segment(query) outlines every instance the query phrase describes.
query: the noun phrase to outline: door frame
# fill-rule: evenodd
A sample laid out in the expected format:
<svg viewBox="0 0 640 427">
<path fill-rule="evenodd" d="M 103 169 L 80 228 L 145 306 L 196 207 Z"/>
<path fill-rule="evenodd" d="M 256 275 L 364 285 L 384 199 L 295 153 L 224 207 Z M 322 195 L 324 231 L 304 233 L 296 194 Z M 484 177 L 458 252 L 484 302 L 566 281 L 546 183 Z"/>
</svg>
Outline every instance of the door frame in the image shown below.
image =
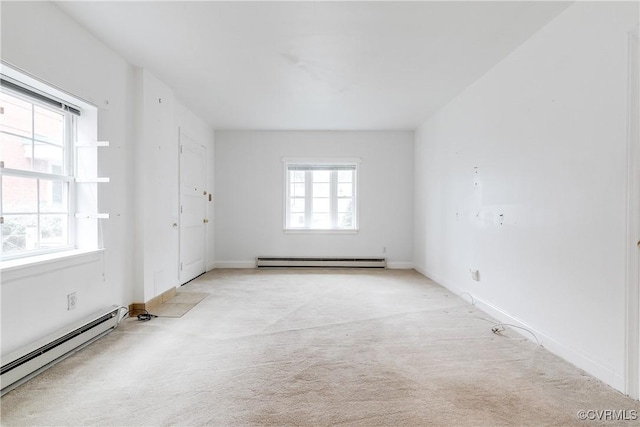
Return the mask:
<svg viewBox="0 0 640 427">
<path fill-rule="evenodd" d="M 640 246 L 640 181 L 640 98 L 640 78 L 639 74 L 640 50 L 640 26 L 628 32 L 628 100 L 627 111 L 628 115 L 627 130 L 628 179 L 627 184 L 627 223 L 626 296 L 626 342 L 625 393 L 636 400 L 640 400 Z"/>
<path fill-rule="evenodd" d="M 179 287 L 193 280 L 195 277 L 183 282 L 182 275 L 182 245 L 183 241 L 182 222 L 182 214 L 181 210 L 182 202 L 182 156 L 183 136 L 203 147 L 206 154 L 204 159 L 205 179 L 204 186 L 208 187 L 208 168 L 209 164 L 208 153 L 209 148 L 205 145 L 200 143 L 189 135 L 181 126 L 178 126 L 178 185 L 178 267 L 178 279 Z M 207 239 L 209 232 L 209 228 L 205 224 L 204 229 L 205 234 L 203 248 L 203 270 L 201 275 L 207 272 Z M 209 218 L 209 205 L 205 203 L 205 218 Z"/>
</svg>

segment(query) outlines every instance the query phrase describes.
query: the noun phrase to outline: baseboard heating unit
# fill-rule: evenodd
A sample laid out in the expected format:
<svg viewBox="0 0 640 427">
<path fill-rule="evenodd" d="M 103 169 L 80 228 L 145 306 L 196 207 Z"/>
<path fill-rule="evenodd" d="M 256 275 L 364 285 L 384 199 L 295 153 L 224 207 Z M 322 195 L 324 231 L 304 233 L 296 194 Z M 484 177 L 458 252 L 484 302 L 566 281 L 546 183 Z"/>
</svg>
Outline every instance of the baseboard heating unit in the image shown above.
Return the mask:
<svg viewBox="0 0 640 427">
<path fill-rule="evenodd" d="M 120 318 L 120 307 L 114 305 L 52 334 L 30 345 L 24 347 L 12 353 L 2 357 L 2 362 L 0 380 L 2 395 L 30 379 L 54 364 L 71 355 L 78 350 L 110 332 L 118 325 Z"/>
<path fill-rule="evenodd" d="M 386 268 L 386 258 L 365 258 L 331 257 L 256 257 L 256 267 L 334 267 L 381 268 Z"/>
</svg>

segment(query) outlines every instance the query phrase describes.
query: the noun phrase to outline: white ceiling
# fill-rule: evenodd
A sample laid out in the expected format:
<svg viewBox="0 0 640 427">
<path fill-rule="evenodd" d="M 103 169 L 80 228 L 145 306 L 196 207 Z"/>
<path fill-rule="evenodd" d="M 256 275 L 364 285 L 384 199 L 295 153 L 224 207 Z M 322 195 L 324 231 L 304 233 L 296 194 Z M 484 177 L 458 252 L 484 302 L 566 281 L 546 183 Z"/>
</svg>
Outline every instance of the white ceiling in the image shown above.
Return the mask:
<svg viewBox="0 0 640 427">
<path fill-rule="evenodd" d="M 217 129 L 303 129 L 326 130 L 413 129 L 472 83 L 569 5 L 563 2 L 348 2 L 147 2 L 120 2 L 66 1 L 57 3 L 60 8 L 136 66 L 144 67 L 172 88 L 179 99 Z"/>
</svg>

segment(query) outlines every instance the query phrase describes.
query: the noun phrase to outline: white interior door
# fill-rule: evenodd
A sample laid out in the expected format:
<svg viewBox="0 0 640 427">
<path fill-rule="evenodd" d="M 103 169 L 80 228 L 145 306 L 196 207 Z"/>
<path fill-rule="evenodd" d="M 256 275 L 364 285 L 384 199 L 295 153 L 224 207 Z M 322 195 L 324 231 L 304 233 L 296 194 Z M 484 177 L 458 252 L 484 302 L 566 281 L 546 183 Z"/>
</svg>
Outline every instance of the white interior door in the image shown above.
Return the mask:
<svg viewBox="0 0 640 427">
<path fill-rule="evenodd" d="M 183 284 L 205 272 L 205 244 L 207 223 L 206 206 L 209 194 L 206 188 L 206 170 L 207 148 L 190 138 L 180 130 L 180 249 L 180 283 Z"/>
</svg>

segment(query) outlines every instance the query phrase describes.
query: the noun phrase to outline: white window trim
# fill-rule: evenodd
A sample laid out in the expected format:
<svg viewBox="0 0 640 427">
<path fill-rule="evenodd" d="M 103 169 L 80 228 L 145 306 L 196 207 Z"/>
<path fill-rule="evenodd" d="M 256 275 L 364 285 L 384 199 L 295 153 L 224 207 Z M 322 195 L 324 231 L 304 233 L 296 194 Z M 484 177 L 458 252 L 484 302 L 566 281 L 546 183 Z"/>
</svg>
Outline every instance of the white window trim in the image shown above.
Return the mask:
<svg viewBox="0 0 640 427">
<path fill-rule="evenodd" d="M 99 222 L 98 217 L 90 220 L 81 219 L 81 224 L 77 216 L 78 203 L 75 186 L 70 185 L 70 198 L 75 201 L 76 206 L 70 206 L 69 214 L 75 226 L 70 226 L 70 246 L 53 249 L 45 252 L 31 252 L 22 256 L 10 256 L 0 261 L 0 271 L 3 275 L 14 269 L 18 271 L 53 261 L 63 260 L 67 258 L 71 260 L 93 253 L 102 253 L 101 243 L 98 233 Z M 96 147 L 104 145 L 97 141 L 97 106 L 52 84 L 38 78 L 1 60 L 0 65 L 0 74 L 8 80 L 24 85 L 35 91 L 53 99 L 57 99 L 82 111 L 84 119 L 78 124 L 76 147 Z M 77 181 L 78 177 L 77 164 L 74 160 L 74 154 L 69 151 L 70 161 L 69 166 L 75 171 L 73 179 Z M 93 200 L 88 201 L 89 208 L 97 210 L 97 196 L 93 196 Z M 97 150 L 95 156 L 95 163 L 91 168 L 97 168 Z M 78 228 L 89 231 L 89 233 L 78 233 Z M 97 189 L 87 189 L 93 194 L 97 194 Z M 72 146 L 70 150 L 76 150 Z"/>
<path fill-rule="evenodd" d="M 286 234 L 337 234 L 341 235 L 352 234 L 358 234 L 360 229 L 359 213 L 360 209 L 359 190 L 359 178 L 360 168 L 362 160 L 359 158 L 332 158 L 328 157 L 308 158 L 292 158 L 287 157 L 282 158 L 283 166 L 283 232 Z M 355 166 L 354 177 L 354 194 L 355 208 L 354 215 L 355 227 L 351 229 L 340 229 L 336 228 L 326 229 L 302 228 L 287 228 L 288 205 L 289 201 L 288 169 L 290 165 L 329 166 L 338 166 L 342 165 L 349 166 Z"/>
<path fill-rule="evenodd" d="M 103 260 L 104 254 L 104 249 L 85 250 L 76 249 L 58 252 L 0 261 L 0 270 L 2 274 L 2 284 L 12 281 L 40 275 L 53 271 Z"/>
<path fill-rule="evenodd" d="M 2 176 L 31 179 L 32 180 L 58 181 L 67 183 L 67 198 L 66 209 L 63 213 L 67 215 L 67 244 L 45 249 L 40 248 L 14 254 L 2 254 L 2 260 L 19 259 L 67 251 L 75 249 L 73 245 L 75 234 L 75 221 L 72 217 L 75 204 L 74 195 L 74 183 L 75 179 L 73 175 L 74 165 L 73 153 L 76 134 L 75 127 L 75 121 L 70 112 L 53 107 L 43 101 L 9 87 L 2 89 L 5 93 L 39 108 L 49 110 L 64 117 L 64 136 L 63 140 L 64 160 L 63 167 L 59 174 L 50 173 L 33 170 L 12 169 L 2 166 L 1 171 Z M 38 200 L 36 212 L 31 214 L 37 215 L 39 224 L 41 220 L 42 214 L 39 199 L 40 188 L 38 184 Z M 32 141 L 36 140 L 35 132 L 32 128 Z M 21 135 L 12 134 L 18 137 Z M 52 97 L 42 93 L 45 96 Z"/>
</svg>

